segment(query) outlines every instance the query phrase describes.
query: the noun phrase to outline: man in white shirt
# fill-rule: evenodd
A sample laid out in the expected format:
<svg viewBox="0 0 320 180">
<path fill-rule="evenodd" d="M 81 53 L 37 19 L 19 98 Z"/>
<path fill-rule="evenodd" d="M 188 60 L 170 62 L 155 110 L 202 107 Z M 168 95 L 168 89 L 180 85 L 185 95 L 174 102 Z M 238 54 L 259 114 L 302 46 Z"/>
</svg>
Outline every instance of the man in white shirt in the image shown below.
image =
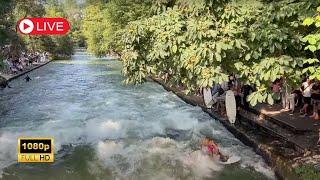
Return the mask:
<svg viewBox="0 0 320 180">
<path fill-rule="evenodd" d="M 304 82 L 302 83 L 301 90 L 303 97 L 303 101 L 304 105 L 300 112 L 303 116 L 307 116 L 307 112 L 308 108 L 311 103 L 311 90 L 314 84 L 313 84 L 309 78 Z"/>
</svg>

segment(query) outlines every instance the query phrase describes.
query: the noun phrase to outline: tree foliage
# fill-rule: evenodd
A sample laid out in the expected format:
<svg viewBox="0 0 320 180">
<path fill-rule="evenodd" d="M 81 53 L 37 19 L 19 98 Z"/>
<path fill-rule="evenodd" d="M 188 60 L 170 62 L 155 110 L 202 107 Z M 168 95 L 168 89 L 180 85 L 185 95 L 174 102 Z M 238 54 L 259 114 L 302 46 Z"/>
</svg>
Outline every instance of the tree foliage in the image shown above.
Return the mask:
<svg viewBox="0 0 320 180">
<path fill-rule="evenodd" d="M 303 60 L 307 54 L 304 50 L 301 34 L 307 31 L 301 25 L 300 21 L 307 15 L 312 13 L 319 4 L 315 2 L 286 0 L 261 2 L 256 0 L 245 1 L 211 0 L 197 0 L 193 1 L 175 1 L 173 5 L 171 1 L 166 1 L 156 7 L 158 14 L 151 17 L 128 23 L 123 38 L 125 48 L 122 56 L 123 64 L 123 73 L 127 78 L 125 83 L 142 83 L 147 76 L 165 76 L 170 77 L 170 82 L 176 84 L 183 84 L 189 92 L 193 92 L 202 87 L 211 87 L 215 83 L 226 81 L 231 73 L 239 75 L 241 80 L 256 87 L 257 91 L 252 93 L 248 99 L 252 105 L 262 102 L 273 103 L 270 83 L 279 78 L 284 79 L 286 89 L 296 85 L 302 73 Z"/>
<path fill-rule="evenodd" d="M 43 41 L 41 42 L 43 49 L 44 49 L 49 52 L 55 57 L 53 58 L 64 58 L 72 55 L 73 50 L 74 42 L 72 39 L 72 33 L 75 29 L 71 29 L 71 33 L 70 31 L 67 35 L 57 36 L 42 36 Z M 73 13 L 69 10 L 68 12 L 66 8 L 65 8 L 63 4 L 56 0 L 49 0 L 45 6 L 46 17 L 62 17 L 68 19 L 69 23 L 71 23 L 73 19 L 72 17 Z M 69 12 L 70 14 L 66 13 Z M 72 23 L 71 26 L 72 28 Z"/>
<path fill-rule="evenodd" d="M 88 51 L 93 53 L 96 55 L 101 55 L 106 52 L 102 49 L 103 43 L 102 38 L 103 40 L 103 32 L 106 27 L 108 24 L 105 18 L 104 18 L 106 13 L 105 10 L 105 4 L 103 3 L 97 3 L 99 4 L 89 5 L 84 11 L 84 17 L 82 20 L 82 30 L 83 34 L 86 39 L 87 49 Z"/>
<path fill-rule="evenodd" d="M 88 50 L 93 53 L 97 55 L 103 55 L 110 51 L 117 52 L 119 55 L 124 48 L 121 38 L 124 32 L 125 27 L 129 22 L 137 20 L 146 17 L 150 16 L 151 0 L 144 1 L 130 0 L 111 0 L 106 3 L 99 1 L 94 1 L 87 6 L 84 12 L 84 17 L 82 21 L 83 27 L 83 33 L 87 41 Z"/>
<path fill-rule="evenodd" d="M 18 57 L 21 51 L 29 51 L 33 52 L 38 51 L 46 51 L 51 53 L 55 58 L 57 55 L 62 56 L 68 56 L 72 54 L 73 48 L 73 43 L 70 35 L 62 36 L 29 36 L 18 34 L 16 24 L 20 19 L 27 17 L 63 17 L 68 18 L 68 14 L 65 13 L 64 8 L 61 3 L 57 0 L 48 0 L 44 1 L 36 0 L 2 0 L 0 6 L 0 47 L 7 45 L 11 45 L 10 54 Z"/>
<path fill-rule="evenodd" d="M 319 60 L 320 56 L 319 52 L 320 48 L 320 7 L 317 8 L 317 13 L 313 16 L 312 17 L 308 17 L 303 21 L 303 25 L 307 27 L 310 31 L 309 34 L 304 37 L 302 41 L 306 44 L 305 49 L 307 51 L 310 53 L 308 59 L 304 60 L 305 68 L 303 69 L 303 73 L 305 73 L 309 74 L 312 79 L 317 78 L 315 79 L 320 79 L 320 62 Z"/>
<path fill-rule="evenodd" d="M 0 46 L 1 46 L 7 43 L 13 35 L 14 33 L 12 26 L 12 13 L 14 5 L 14 1 L 12 0 L 4 0 L 1 2 L 0 9 Z"/>
</svg>

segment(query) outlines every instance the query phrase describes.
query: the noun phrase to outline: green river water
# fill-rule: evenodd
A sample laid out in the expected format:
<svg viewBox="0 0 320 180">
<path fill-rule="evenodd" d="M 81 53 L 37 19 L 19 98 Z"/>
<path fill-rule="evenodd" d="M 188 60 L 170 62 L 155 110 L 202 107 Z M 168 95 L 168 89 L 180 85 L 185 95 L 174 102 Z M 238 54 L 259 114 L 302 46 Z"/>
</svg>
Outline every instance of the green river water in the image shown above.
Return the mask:
<svg viewBox="0 0 320 180">
<path fill-rule="evenodd" d="M 254 153 L 252 149 L 244 145 L 229 132 L 217 121 L 211 118 L 198 107 L 190 106 L 171 93 L 166 91 L 156 83 L 150 82 L 137 86 L 126 86 L 122 84 L 121 65 L 119 61 L 106 58 L 96 58 L 83 52 L 77 52 L 69 61 L 54 61 L 30 73 L 31 81 L 27 83 L 21 77 L 11 82 L 12 88 L 0 91 L 0 179 L 46 180 L 66 179 L 70 180 L 95 179 L 187 179 L 252 180 L 275 179 L 274 172 L 268 167 L 260 156 Z M 21 136 L 44 137 L 53 137 L 55 141 L 55 162 L 50 164 L 42 163 L 17 163 L 17 139 Z M 204 135 L 210 135 L 219 143 L 223 152 L 241 157 L 241 162 L 230 165 L 222 165 L 212 160 L 204 153 L 199 150 L 199 143 Z"/>
</svg>

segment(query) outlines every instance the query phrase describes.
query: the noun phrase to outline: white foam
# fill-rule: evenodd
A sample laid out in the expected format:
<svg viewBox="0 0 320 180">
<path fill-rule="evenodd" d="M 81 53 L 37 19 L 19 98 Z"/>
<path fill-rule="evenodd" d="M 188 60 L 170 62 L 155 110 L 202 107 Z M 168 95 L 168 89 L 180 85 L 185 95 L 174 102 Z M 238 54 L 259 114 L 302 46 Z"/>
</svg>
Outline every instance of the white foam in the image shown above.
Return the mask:
<svg viewBox="0 0 320 180">
<path fill-rule="evenodd" d="M 17 140 L 15 141 L 12 134 L 8 133 L 4 133 L 0 135 L 0 142 L 1 146 L 0 147 L 0 178 L 2 178 L 2 174 L 3 174 L 2 170 L 6 167 L 15 162 L 15 160 L 17 157 L 16 151 L 17 147 Z"/>
<path fill-rule="evenodd" d="M 103 121 L 99 120 L 90 120 L 86 125 L 84 134 L 86 137 L 88 142 L 96 142 L 102 139 L 107 139 L 105 138 L 112 139 L 116 139 L 121 137 L 122 135 L 123 137 L 124 131 L 126 129 L 122 129 L 121 121 L 117 122 L 110 120 Z"/>
<path fill-rule="evenodd" d="M 170 177 L 167 172 L 175 168 L 183 168 L 182 172 L 186 172 L 186 175 L 190 175 L 194 177 L 202 178 L 211 176 L 212 171 L 219 171 L 223 167 L 214 161 L 208 156 L 200 151 L 191 152 L 189 148 L 186 152 L 186 144 L 180 143 L 168 138 L 163 138 L 157 137 L 146 141 L 137 141 L 135 145 L 125 146 L 123 141 L 119 141 L 117 142 L 113 141 L 99 142 L 96 149 L 98 157 L 106 168 L 112 169 L 118 175 L 125 175 L 124 178 L 129 178 L 133 176 L 135 171 L 139 169 L 148 169 L 148 173 L 153 174 L 154 178 L 165 177 L 163 176 Z M 124 164 L 129 164 L 129 167 L 126 172 L 121 171 L 119 165 L 112 157 L 117 155 L 123 157 Z M 161 158 L 160 162 L 166 164 L 166 167 L 161 164 L 154 164 L 154 162 L 159 162 L 158 158 Z M 175 179 L 179 177 L 172 177 L 171 178 Z M 149 170 L 150 166 L 154 167 Z"/>
<path fill-rule="evenodd" d="M 111 170 L 118 178 L 138 177 L 134 179 L 149 179 L 145 177 L 141 178 L 136 174 L 137 170 L 151 179 L 155 179 L 150 175 L 155 175 L 160 179 L 177 179 L 177 177 L 190 177 L 194 179 L 199 179 L 210 176 L 213 171 L 220 171 L 222 166 L 211 160 L 207 155 L 197 151 L 193 152 L 192 146 L 196 147 L 201 140 L 200 130 L 204 129 L 212 134 L 221 144 L 223 152 L 236 154 L 241 157 L 241 166 L 246 168 L 250 166 L 272 178 L 273 171 L 263 162 L 262 158 L 232 136 L 221 124 L 214 121 L 199 108 L 186 105 L 172 93 L 163 91 L 161 87 L 149 82 L 140 86 L 119 86 L 115 81 L 116 86 L 106 84 L 105 89 L 99 86 L 104 83 L 96 84 L 96 76 L 111 74 L 120 75 L 117 71 L 96 72 L 88 68 L 84 68 L 85 73 L 78 67 L 74 73 L 67 66 L 65 69 L 61 67 L 48 78 L 45 71 L 39 78 L 43 80 L 29 87 L 33 88 L 29 93 L 37 92 L 38 89 L 42 89 L 43 81 L 55 87 L 47 91 L 48 96 L 54 96 L 54 102 L 43 102 L 31 108 L 44 114 L 45 120 L 41 118 L 25 122 L 18 116 L 16 124 L 1 128 L 0 141 L 0 171 L 16 162 L 17 138 L 21 136 L 44 137 L 53 137 L 55 141 L 55 152 L 59 153 L 62 145 L 77 144 L 89 144 L 95 148 L 98 161 L 94 159 L 89 165 L 95 173 L 105 172 L 105 169 L 99 169 L 100 165 Z M 150 138 L 157 134 L 165 135 L 166 128 L 182 130 L 189 130 L 193 132 L 191 140 L 178 142 L 168 138 Z M 29 102 L 20 102 L 28 105 L 21 106 L 28 110 Z M 21 96 L 14 94 L 15 98 L 24 98 L 25 93 Z M 10 115 L 3 118 L 9 123 Z M 61 83 L 55 79 L 63 76 Z M 20 89 L 27 93 L 28 88 Z M 75 83 L 80 79 L 82 83 Z M 97 84 L 100 88 L 95 89 Z M 198 121 L 208 121 L 202 123 Z"/>
<path fill-rule="evenodd" d="M 194 128 L 194 127 L 199 124 L 198 119 L 191 117 L 192 114 L 191 113 L 187 111 L 183 112 L 176 110 L 172 110 L 168 112 L 167 117 L 166 115 L 167 120 L 165 123 L 168 125 L 166 126 L 171 128 L 178 129 L 186 130 Z"/>
</svg>

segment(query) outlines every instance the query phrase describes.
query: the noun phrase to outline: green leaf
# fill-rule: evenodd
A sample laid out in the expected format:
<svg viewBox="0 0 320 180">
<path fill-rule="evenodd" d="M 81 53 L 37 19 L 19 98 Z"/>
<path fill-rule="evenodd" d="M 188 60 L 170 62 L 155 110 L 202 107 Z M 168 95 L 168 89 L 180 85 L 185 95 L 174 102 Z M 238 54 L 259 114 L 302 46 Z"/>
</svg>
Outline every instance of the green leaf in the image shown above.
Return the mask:
<svg viewBox="0 0 320 180">
<path fill-rule="evenodd" d="M 315 52 L 317 50 L 316 46 L 312 45 L 309 45 L 308 47 L 310 51 Z"/>
<path fill-rule="evenodd" d="M 247 101 L 250 102 L 252 100 L 253 96 L 254 93 L 250 94 L 247 98 Z"/>
<path fill-rule="evenodd" d="M 269 80 L 269 79 L 271 75 L 271 71 L 267 71 L 264 76 L 264 80 L 266 81 Z"/>
<path fill-rule="evenodd" d="M 304 74 L 307 72 L 308 72 L 309 69 L 308 68 L 304 68 L 302 71 L 303 75 Z"/>
<path fill-rule="evenodd" d="M 263 102 L 264 98 L 264 96 L 262 94 L 258 93 L 258 102 L 261 103 Z"/>
<path fill-rule="evenodd" d="M 274 53 L 275 49 L 274 45 L 271 45 L 269 48 L 270 52 L 273 53 Z"/>
<path fill-rule="evenodd" d="M 216 51 L 215 56 L 217 61 L 220 62 L 221 62 L 221 58 L 222 59 L 220 54 L 217 52 Z"/>
<path fill-rule="evenodd" d="M 310 36 L 305 36 L 307 37 L 302 38 L 302 42 L 307 42 L 308 41 L 308 37 Z"/>
<path fill-rule="evenodd" d="M 308 41 L 311 45 L 315 45 L 317 42 L 317 41 L 314 37 L 310 37 L 309 39 L 308 37 Z"/>
<path fill-rule="evenodd" d="M 267 100 L 268 104 L 273 105 L 274 104 L 274 100 L 271 94 L 268 94 L 268 96 Z"/>
<path fill-rule="evenodd" d="M 172 48 L 172 52 L 175 53 L 177 52 L 177 45 L 173 45 Z"/>
<path fill-rule="evenodd" d="M 304 62 L 302 63 L 307 64 L 311 64 L 320 62 L 319 60 L 314 58 L 312 60 L 311 58 L 309 59 L 304 60 Z"/>
<path fill-rule="evenodd" d="M 258 95 L 259 94 L 255 93 L 252 98 L 250 102 L 250 103 L 252 106 L 256 106 L 258 102 L 257 103 L 258 99 Z"/>
<path fill-rule="evenodd" d="M 315 72 L 315 69 L 312 67 L 308 67 L 308 69 L 311 74 Z"/>
<path fill-rule="evenodd" d="M 314 19 L 312 18 L 306 18 L 303 22 L 304 27 L 305 26 L 309 26 L 314 23 Z"/>
<path fill-rule="evenodd" d="M 246 61 L 250 60 L 251 56 L 251 54 L 247 54 L 245 57 L 245 60 L 248 60 Z"/>
<path fill-rule="evenodd" d="M 237 48 L 241 49 L 241 45 L 240 41 L 236 39 L 235 42 Z"/>
</svg>

